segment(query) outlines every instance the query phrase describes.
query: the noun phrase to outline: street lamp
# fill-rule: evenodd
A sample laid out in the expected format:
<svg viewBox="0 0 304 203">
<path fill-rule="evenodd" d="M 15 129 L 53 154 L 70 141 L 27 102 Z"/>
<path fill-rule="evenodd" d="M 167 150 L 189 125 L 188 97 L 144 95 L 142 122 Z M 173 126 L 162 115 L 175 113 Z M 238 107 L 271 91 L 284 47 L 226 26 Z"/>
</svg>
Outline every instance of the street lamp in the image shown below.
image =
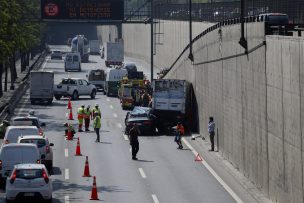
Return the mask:
<svg viewBox="0 0 304 203">
<path fill-rule="evenodd" d="M 246 54 L 248 50 L 247 40 L 245 39 L 244 26 L 245 20 L 244 15 L 245 3 L 244 1 L 246 0 L 241 0 L 241 18 L 240 16 L 241 20 L 241 37 L 239 43 L 245 50 Z"/>
<path fill-rule="evenodd" d="M 188 57 L 193 63 L 194 59 L 192 49 L 192 0 L 189 0 L 189 40 L 190 50 L 189 50 L 190 52 Z"/>
</svg>

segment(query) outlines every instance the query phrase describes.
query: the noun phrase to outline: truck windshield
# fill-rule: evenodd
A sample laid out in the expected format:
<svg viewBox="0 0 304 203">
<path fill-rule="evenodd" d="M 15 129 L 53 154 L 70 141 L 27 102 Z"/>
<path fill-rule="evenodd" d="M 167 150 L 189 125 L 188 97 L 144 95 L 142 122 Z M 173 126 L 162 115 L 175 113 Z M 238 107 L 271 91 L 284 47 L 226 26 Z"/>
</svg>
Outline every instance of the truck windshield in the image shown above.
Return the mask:
<svg viewBox="0 0 304 203">
<path fill-rule="evenodd" d="M 67 55 L 66 57 L 66 61 L 71 62 L 72 60 L 72 56 L 71 55 Z"/>
</svg>

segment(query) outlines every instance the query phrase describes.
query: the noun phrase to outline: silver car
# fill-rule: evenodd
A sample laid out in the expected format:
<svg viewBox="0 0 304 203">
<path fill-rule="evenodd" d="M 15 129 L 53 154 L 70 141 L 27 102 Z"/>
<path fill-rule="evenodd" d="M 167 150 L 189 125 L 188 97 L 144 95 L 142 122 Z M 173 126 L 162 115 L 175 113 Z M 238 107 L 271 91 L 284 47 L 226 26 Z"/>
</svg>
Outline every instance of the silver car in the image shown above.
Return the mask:
<svg viewBox="0 0 304 203">
<path fill-rule="evenodd" d="M 42 164 L 44 164 L 50 173 L 53 167 L 53 155 L 52 146 L 54 146 L 54 144 L 49 142 L 48 138 L 46 136 L 32 135 L 28 135 L 26 136 L 20 136 L 17 143 L 26 143 L 35 144 L 37 147 L 40 153 L 40 156 L 44 158 L 41 161 Z"/>
<path fill-rule="evenodd" d="M 37 198 L 42 199 L 47 202 L 52 202 L 52 193 L 53 191 L 52 182 L 49 176 L 48 172 L 46 168 L 43 164 L 19 164 L 15 165 L 10 177 L 6 180 L 6 202 L 10 202 L 16 200 L 21 200 L 35 199 Z"/>
</svg>

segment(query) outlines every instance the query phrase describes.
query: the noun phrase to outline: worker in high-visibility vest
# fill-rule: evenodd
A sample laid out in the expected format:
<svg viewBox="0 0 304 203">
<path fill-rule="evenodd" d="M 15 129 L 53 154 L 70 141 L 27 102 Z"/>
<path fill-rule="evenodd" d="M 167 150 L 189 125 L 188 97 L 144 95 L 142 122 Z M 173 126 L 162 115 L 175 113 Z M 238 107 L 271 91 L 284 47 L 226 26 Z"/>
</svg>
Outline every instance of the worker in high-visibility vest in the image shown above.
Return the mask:
<svg viewBox="0 0 304 203">
<path fill-rule="evenodd" d="M 73 125 L 70 124 L 66 122 L 65 124 L 64 122 L 64 127 L 66 127 L 65 132 L 65 136 L 68 136 L 68 132 L 72 132 L 71 133 L 73 139 L 75 132 Z"/>
<path fill-rule="evenodd" d="M 80 108 L 79 107 L 77 112 L 78 116 L 78 125 L 79 123 L 78 127 L 78 131 L 80 132 L 83 132 L 82 128 L 83 124 L 84 114 L 85 109 L 85 105 L 83 103 Z"/>
<path fill-rule="evenodd" d="M 94 120 L 96 114 L 95 113 L 97 112 L 100 118 L 101 116 L 101 112 L 98 104 L 95 104 L 95 106 L 92 111 L 93 117 Z"/>
<path fill-rule="evenodd" d="M 91 112 L 90 105 L 88 105 L 86 109 L 85 107 L 84 113 L 85 129 L 85 131 L 91 131 L 89 130 L 90 120 L 93 119 L 92 110 Z"/>
<path fill-rule="evenodd" d="M 95 117 L 93 122 L 93 126 L 96 133 L 97 137 L 95 142 L 100 142 L 100 133 L 101 123 L 101 119 L 98 113 L 98 112 L 93 113 L 95 114 Z"/>
</svg>

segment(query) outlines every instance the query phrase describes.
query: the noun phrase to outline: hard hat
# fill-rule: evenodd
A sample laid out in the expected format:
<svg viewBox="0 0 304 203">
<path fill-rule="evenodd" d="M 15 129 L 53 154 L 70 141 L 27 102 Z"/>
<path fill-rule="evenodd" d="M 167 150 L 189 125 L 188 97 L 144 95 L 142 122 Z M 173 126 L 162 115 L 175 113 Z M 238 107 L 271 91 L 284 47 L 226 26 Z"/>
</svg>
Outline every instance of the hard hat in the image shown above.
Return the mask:
<svg viewBox="0 0 304 203">
<path fill-rule="evenodd" d="M 83 104 L 81 104 L 81 107 L 85 107 L 85 105 Z"/>
<path fill-rule="evenodd" d="M 95 106 L 96 107 L 100 106 L 96 103 Z"/>
</svg>

